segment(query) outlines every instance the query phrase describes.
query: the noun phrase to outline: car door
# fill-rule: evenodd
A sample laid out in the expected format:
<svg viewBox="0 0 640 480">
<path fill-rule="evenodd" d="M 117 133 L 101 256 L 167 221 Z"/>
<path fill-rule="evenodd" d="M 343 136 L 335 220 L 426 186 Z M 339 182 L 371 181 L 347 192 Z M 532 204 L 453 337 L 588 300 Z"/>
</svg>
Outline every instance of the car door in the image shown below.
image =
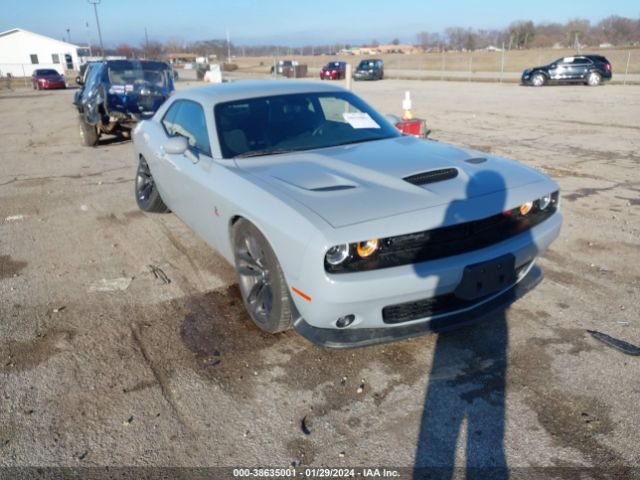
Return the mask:
<svg viewBox="0 0 640 480">
<path fill-rule="evenodd" d="M 169 108 L 162 121 L 167 137 L 182 136 L 186 138 L 188 143 L 188 149 L 182 154 L 170 154 L 163 150 L 161 154 L 160 173 L 164 181 L 164 193 L 167 197 L 167 202 L 175 213 L 187 224 L 202 236 L 208 238 L 205 225 L 211 217 L 215 207 L 215 203 L 212 193 L 210 174 L 213 162 L 211 154 L 210 141 L 205 114 L 202 105 L 192 100 L 178 100 Z"/>
<path fill-rule="evenodd" d="M 101 118 L 99 107 L 104 100 L 103 93 L 99 87 L 101 78 L 106 67 L 105 64 L 98 64 L 91 69 L 82 88 L 77 100 L 85 120 L 89 124 L 95 125 L 99 123 Z"/>
<path fill-rule="evenodd" d="M 571 77 L 572 80 L 584 80 L 586 77 L 592 66 L 592 62 L 585 57 L 575 57 L 572 62 Z"/>
<path fill-rule="evenodd" d="M 551 65 L 549 69 L 549 73 L 551 80 L 558 81 L 565 81 L 570 78 L 571 61 L 572 62 L 574 57 L 564 57 L 566 58 L 559 59 Z"/>
</svg>

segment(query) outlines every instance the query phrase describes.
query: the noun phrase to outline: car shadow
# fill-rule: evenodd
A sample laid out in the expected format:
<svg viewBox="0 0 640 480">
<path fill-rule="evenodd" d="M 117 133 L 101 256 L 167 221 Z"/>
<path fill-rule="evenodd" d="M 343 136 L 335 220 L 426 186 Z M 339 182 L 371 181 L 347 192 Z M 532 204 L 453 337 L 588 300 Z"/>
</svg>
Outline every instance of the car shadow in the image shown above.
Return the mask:
<svg viewBox="0 0 640 480">
<path fill-rule="evenodd" d="M 440 330 L 436 344 L 422 411 L 414 464 L 413 479 L 446 479 L 457 478 L 456 469 L 463 470 L 466 478 L 506 479 L 510 476 L 504 448 L 507 357 L 509 340 L 506 305 L 462 328 L 449 331 L 446 319 L 433 322 L 434 330 Z M 453 201 L 448 208 L 443 221 L 443 226 L 464 222 L 464 210 L 468 211 L 470 198 L 479 198 L 475 203 L 493 212 L 502 212 L 505 208 L 505 181 L 499 173 L 481 170 L 472 176 L 467 187 L 465 198 Z M 416 267 L 417 275 L 427 275 Z M 495 192 L 489 195 L 481 193 L 487 191 Z"/>
</svg>

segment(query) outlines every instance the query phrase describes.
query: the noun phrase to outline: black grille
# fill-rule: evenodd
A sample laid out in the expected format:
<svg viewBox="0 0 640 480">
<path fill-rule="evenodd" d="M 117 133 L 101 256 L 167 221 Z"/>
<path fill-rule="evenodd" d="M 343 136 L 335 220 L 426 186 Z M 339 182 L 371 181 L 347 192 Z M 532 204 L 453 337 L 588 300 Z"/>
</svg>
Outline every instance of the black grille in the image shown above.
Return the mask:
<svg viewBox="0 0 640 480">
<path fill-rule="evenodd" d="M 451 226 L 380 239 L 380 247 L 372 257 L 360 258 L 355 253 L 355 245 L 351 244 L 352 255 L 340 265 L 331 265 L 325 261 L 325 269 L 331 273 L 340 273 L 355 272 L 386 268 L 443 258 L 481 249 L 500 242 L 524 232 L 547 219 L 556 212 L 560 193 L 553 192 L 551 204 L 542 211 L 539 207 L 538 201 L 534 201 L 534 206 L 531 212 L 524 217 L 516 210 L 497 214 L 483 219 Z"/>
<path fill-rule="evenodd" d="M 455 178 L 458 174 L 457 169 L 453 168 L 445 168 L 447 169 L 442 169 L 419 173 L 404 178 L 404 180 L 415 185 L 423 185 L 433 183 L 450 179 Z"/>
<path fill-rule="evenodd" d="M 495 292 L 483 297 L 470 300 L 466 300 L 459 298 L 452 293 L 405 303 L 392 305 L 384 307 L 382 311 L 382 315 L 384 323 L 391 324 L 396 324 L 443 314 L 452 313 L 456 311 L 471 307 L 482 302 L 495 294 Z M 516 268 L 516 277 L 529 266 L 531 261 Z"/>
</svg>

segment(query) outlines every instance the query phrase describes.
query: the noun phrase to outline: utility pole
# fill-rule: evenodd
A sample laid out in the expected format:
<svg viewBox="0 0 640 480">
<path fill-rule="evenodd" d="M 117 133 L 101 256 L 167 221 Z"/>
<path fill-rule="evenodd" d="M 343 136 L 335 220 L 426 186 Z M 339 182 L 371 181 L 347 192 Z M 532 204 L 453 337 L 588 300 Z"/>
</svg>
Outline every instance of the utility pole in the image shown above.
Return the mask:
<svg viewBox="0 0 640 480">
<path fill-rule="evenodd" d="M 104 60 L 104 48 L 102 39 L 101 32 L 98 15 L 97 10 L 97 5 L 102 1 L 100 0 L 87 0 L 88 2 L 94 6 L 94 11 L 96 19 L 96 22 L 99 38 L 101 50 L 101 54 Z"/>
<path fill-rule="evenodd" d="M 227 63 L 231 63 L 231 56 L 230 41 L 229 32 L 227 29 L 226 33 L 227 39 Z"/>
<path fill-rule="evenodd" d="M 87 35 L 88 40 L 89 56 L 92 57 L 93 55 L 92 56 L 91 37 L 90 32 L 89 25 L 88 21 L 84 23 L 86 23 Z"/>
<path fill-rule="evenodd" d="M 145 33 L 145 54 L 144 52 L 145 59 L 147 58 L 149 45 L 148 35 L 146 25 L 144 29 Z"/>
<path fill-rule="evenodd" d="M 70 28 L 68 27 L 66 28 L 67 36 L 67 40 L 70 44 L 71 43 L 70 32 Z"/>
</svg>

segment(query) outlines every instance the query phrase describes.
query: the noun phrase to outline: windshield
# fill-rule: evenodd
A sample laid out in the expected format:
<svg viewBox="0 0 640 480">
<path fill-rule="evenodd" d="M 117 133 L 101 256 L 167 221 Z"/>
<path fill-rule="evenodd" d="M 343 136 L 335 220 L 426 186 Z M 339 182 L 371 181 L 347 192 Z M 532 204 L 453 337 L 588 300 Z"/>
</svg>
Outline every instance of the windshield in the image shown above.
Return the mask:
<svg viewBox="0 0 640 480">
<path fill-rule="evenodd" d="M 371 69 L 378 68 L 378 65 L 376 61 L 368 61 L 364 60 L 362 61 L 361 61 L 357 68 L 358 70 Z"/>
<path fill-rule="evenodd" d="M 123 84 L 148 83 L 162 87 L 167 86 L 167 78 L 168 66 L 161 62 L 143 62 L 117 61 L 109 63 L 108 67 L 109 75 L 109 81 L 113 84 Z"/>
<path fill-rule="evenodd" d="M 59 75 L 59 74 L 56 70 L 50 69 L 40 69 L 35 71 L 36 75 Z"/>
<path fill-rule="evenodd" d="M 216 125 L 222 153 L 225 158 L 257 156 L 294 151 L 315 149 L 347 144 L 371 141 L 400 136 L 399 132 L 382 117 L 358 97 L 348 92 L 323 92 L 283 95 L 239 100 L 217 104 L 214 110 Z"/>
</svg>

